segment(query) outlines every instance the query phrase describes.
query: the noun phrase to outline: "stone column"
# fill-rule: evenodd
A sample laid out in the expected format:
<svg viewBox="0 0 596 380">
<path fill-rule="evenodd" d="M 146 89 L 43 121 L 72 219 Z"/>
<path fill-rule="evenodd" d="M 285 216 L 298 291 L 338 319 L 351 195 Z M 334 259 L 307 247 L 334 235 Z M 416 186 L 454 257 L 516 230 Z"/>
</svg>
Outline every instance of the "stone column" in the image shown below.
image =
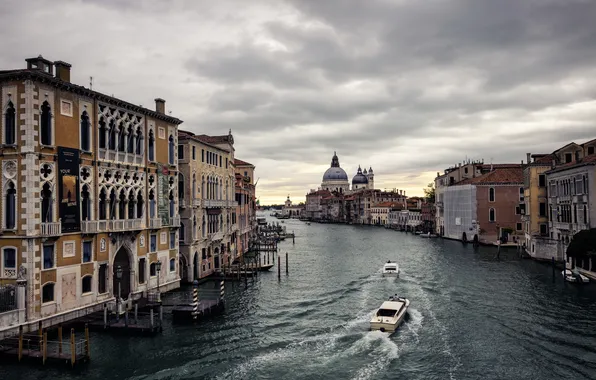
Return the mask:
<svg viewBox="0 0 596 380">
<path fill-rule="evenodd" d="M 19 269 L 17 281 L 16 294 L 16 304 L 18 311 L 18 323 L 21 324 L 26 321 L 26 291 L 27 287 L 26 270 L 25 266 L 21 265 Z"/>
</svg>

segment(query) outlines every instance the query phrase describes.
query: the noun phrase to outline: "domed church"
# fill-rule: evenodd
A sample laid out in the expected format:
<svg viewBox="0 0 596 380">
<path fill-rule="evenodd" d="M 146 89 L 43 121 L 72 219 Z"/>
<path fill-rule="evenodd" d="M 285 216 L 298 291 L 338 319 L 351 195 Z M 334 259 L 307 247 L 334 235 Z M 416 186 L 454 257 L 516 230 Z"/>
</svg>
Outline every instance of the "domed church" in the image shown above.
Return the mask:
<svg viewBox="0 0 596 380">
<path fill-rule="evenodd" d="M 331 166 L 324 174 L 321 189 L 331 191 L 336 191 L 342 193 L 350 192 L 350 186 L 347 174 L 340 166 L 336 152 L 335 151 L 331 162 Z M 363 171 L 359 165 L 356 175 L 352 178 L 352 191 L 367 189 L 374 189 L 374 175 L 373 170 L 370 166 L 368 172 L 365 167 Z"/>
</svg>

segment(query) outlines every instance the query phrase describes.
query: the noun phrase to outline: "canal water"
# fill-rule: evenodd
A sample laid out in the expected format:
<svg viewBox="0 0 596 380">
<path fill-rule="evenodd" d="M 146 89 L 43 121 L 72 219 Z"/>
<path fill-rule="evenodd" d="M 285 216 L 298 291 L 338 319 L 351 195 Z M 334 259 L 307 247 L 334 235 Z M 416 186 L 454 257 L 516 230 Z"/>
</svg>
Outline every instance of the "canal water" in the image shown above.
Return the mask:
<svg viewBox="0 0 596 380">
<path fill-rule="evenodd" d="M 296 220 L 286 220 L 284 224 L 297 235 L 295 246 L 291 241 L 280 242 L 280 253 L 288 252 L 290 259 L 289 275 L 285 274 L 283 259 L 281 282 L 276 270 L 263 274 L 247 288 L 239 284 L 226 284 L 227 303 L 225 315 L 205 322 L 198 326 L 172 326 L 171 319 L 166 319 L 163 334 L 153 338 L 131 338 L 92 333 L 91 364 L 74 372 L 62 369 L 0 366 L 0 379 L 129 379 L 133 380 L 202 379 L 596 379 L 596 284 L 582 287 L 564 283 L 559 275 L 554 280 L 550 266 L 519 258 L 514 250 L 496 257 L 496 248 L 484 247 L 475 249 L 457 242 L 438 239 L 423 239 L 417 236 L 376 227 L 321 224 L 308 225 Z M 388 296 L 396 293 L 410 298 L 411 304 L 406 323 L 393 335 L 368 331 L 368 322 L 373 312 Z M 398 280 L 380 277 L 380 269 L 387 259 L 398 261 L 402 272 Z"/>
</svg>

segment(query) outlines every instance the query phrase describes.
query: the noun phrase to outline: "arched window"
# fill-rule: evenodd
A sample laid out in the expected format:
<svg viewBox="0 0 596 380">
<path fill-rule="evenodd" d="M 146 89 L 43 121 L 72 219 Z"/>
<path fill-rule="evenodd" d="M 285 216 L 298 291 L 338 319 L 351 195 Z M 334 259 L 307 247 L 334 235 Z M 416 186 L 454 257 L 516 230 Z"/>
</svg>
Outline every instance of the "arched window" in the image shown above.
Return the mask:
<svg viewBox="0 0 596 380">
<path fill-rule="evenodd" d="M 170 191 L 169 198 L 169 209 L 170 217 L 174 217 L 175 215 L 175 200 L 173 191 Z"/>
<path fill-rule="evenodd" d="M 16 190 L 15 186 L 13 182 L 8 182 L 5 197 L 6 197 L 4 210 L 5 226 L 6 229 L 16 229 Z"/>
<path fill-rule="evenodd" d="M 4 116 L 5 118 L 5 144 L 12 145 L 16 144 L 16 114 L 15 109 L 13 104 L 10 100 L 8 103 L 6 112 Z"/>
<path fill-rule="evenodd" d="M 131 191 L 128 198 L 128 219 L 134 219 L 135 217 L 135 196 L 133 192 Z"/>
<path fill-rule="evenodd" d="M 116 139 L 117 135 L 116 126 L 114 120 L 111 120 L 109 124 L 108 148 L 111 150 L 116 150 Z"/>
<path fill-rule="evenodd" d="M 205 178 L 206 177 L 202 176 L 202 185 L 201 190 L 202 198 L 205 199 Z"/>
<path fill-rule="evenodd" d="M 149 132 L 148 145 L 148 149 L 149 161 L 155 161 L 155 150 L 154 152 L 155 144 L 155 140 L 153 132 L 153 130 L 150 130 Z"/>
<path fill-rule="evenodd" d="M 117 200 L 116 192 L 113 188 L 110 193 L 109 200 L 109 218 L 112 220 L 116 219 L 116 214 L 117 210 L 116 206 Z"/>
<path fill-rule="evenodd" d="M 124 152 L 126 148 L 125 143 L 125 134 L 124 127 L 121 123 L 118 127 L 118 136 L 117 134 L 118 140 L 118 151 L 120 152 Z"/>
<path fill-rule="evenodd" d="M 489 211 L 489 222 L 495 222 L 496 218 L 495 210 L 494 208 L 490 208 Z"/>
<path fill-rule="evenodd" d="M 185 198 L 184 195 L 184 175 L 181 173 L 179 173 L 178 176 L 178 194 L 179 200 L 183 200 Z"/>
<path fill-rule="evenodd" d="M 134 134 L 134 130 L 132 126 L 132 125 L 128 127 L 127 132 L 127 153 L 131 153 L 130 154 L 134 153 L 135 144 L 134 143 L 135 138 Z"/>
<path fill-rule="evenodd" d="M 223 217 L 220 213 L 220 216 L 219 231 L 223 230 Z"/>
<path fill-rule="evenodd" d="M 223 199 L 223 182 L 220 178 L 219 187 L 219 198 L 220 200 Z"/>
<path fill-rule="evenodd" d="M 103 187 L 100 192 L 99 199 L 99 220 L 106 220 L 107 218 L 106 208 L 107 204 L 107 195 L 106 191 Z"/>
<path fill-rule="evenodd" d="M 141 127 L 139 127 L 137 128 L 136 137 L 136 154 L 138 155 L 142 155 L 143 151 L 143 135 Z"/>
<path fill-rule="evenodd" d="M 495 202 L 495 189 L 491 187 L 490 189 L 489 187 L 489 202 Z"/>
<path fill-rule="evenodd" d="M 170 269 L 169 267 L 170 272 L 175 272 L 176 270 L 175 260 L 176 259 L 172 258 L 169 263 L 170 263 Z"/>
<path fill-rule="evenodd" d="M 202 225 L 202 237 L 205 237 L 206 222 L 205 217 L 203 214 Z"/>
<path fill-rule="evenodd" d="M 172 135 L 170 135 L 169 138 L 169 162 L 172 166 L 174 164 L 175 158 L 175 148 L 174 139 Z"/>
<path fill-rule="evenodd" d="M 137 218 L 140 219 L 143 217 L 144 213 L 144 202 L 143 198 L 142 193 L 143 192 L 139 191 L 137 197 Z"/>
<path fill-rule="evenodd" d="M 196 197 L 196 191 L 197 187 L 196 178 L 196 174 L 193 174 L 192 187 L 192 198 L 195 199 Z"/>
<path fill-rule="evenodd" d="M 228 200 L 229 200 L 229 181 L 227 180 L 226 179 L 225 195 L 225 199 Z"/>
<path fill-rule="evenodd" d="M 149 194 L 149 204 L 150 218 L 155 218 L 156 208 L 156 202 L 154 192 L 152 189 Z"/>
<path fill-rule="evenodd" d="M 83 111 L 81 118 L 80 128 L 81 142 L 81 150 L 86 151 L 91 151 L 90 137 L 91 133 L 90 128 L 90 120 L 87 111 Z"/>
<path fill-rule="evenodd" d="M 124 190 L 123 189 L 120 191 L 118 204 L 119 206 L 119 219 L 125 219 L 126 217 L 126 208 L 127 198 Z"/>
<path fill-rule="evenodd" d="M 48 102 L 45 100 L 41 107 L 41 123 L 40 127 L 41 143 L 43 145 L 52 145 L 52 132 L 51 121 L 52 117 L 51 112 L 51 108 Z"/>
<path fill-rule="evenodd" d="M 587 209 L 587 205 L 584 205 L 583 208 L 583 222 L 584 224 L 588 224 L 588 218 Z"/>
<path fill-rule="evenodd" d="M 98 138 L 99 144 L 99 148 L 105 149 L 106 147 L 106 134 L 107 132 L 106 127 L 106 123 L 103 117 L 102 116 L 99 122 L 99 134 Z"/>
<path fill-rule="evenodd" d="M 91 217 L 91 209 L 90 194 L 89 189 L 87 185 L 84 185 L 82 189 L 81 196 L 81 208 L 82 220 L 85 221 L 89 220 Z"/>
<path fill-rule="evenodd" d="M 197 221 L 196 216 L 197 215 L 193 216 L 193 240 L 196 239 L 197 235 L 198 235 L 197 230 Z"/>
<path fill-rule="evenodd" d="M 48 223 L 53 221 L 52 212 L 52 191 L 50 185 L 47 183 L 45 183 L 42 188 L 41 195 L 41 223 Z"/>
<path fill-rule="evenodd" d="M 53 302 L 55 297 L 54 296 L 54 283 L 46 283 L 42 288 L 42 303 Z"/>
<path fill-rule="evenodd" d="M 184 223 L 181 223 L 180 226 L 179 237 L 179 241 L 182 245 L 184 243 L 185 239 L 185 227 Z"/>
</svg>

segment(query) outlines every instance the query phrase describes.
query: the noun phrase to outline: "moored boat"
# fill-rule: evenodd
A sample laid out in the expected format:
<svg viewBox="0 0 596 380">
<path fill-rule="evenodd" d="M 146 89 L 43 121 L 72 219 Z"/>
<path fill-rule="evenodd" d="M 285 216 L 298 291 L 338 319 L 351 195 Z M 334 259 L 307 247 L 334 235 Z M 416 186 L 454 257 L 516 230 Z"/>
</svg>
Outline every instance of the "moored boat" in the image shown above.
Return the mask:
<svg viewBox="0 0 596 380">
<path fill-rule="evenodd" d="M 561 272 L 564 277 L 565 281 L 575 283 L 587 283 L 589 282 L 589 278 L 579 273 L 579 271 L 575 270 L 573 271 L 569 269 L 565 269 L 565 270 Z"/>
<path fill-rule="evenodd" d="M 399 297 L 395 296 L 391 296 L 388 301 L 383 302 L 380 308 L 375 313 L 370 322 L 370 330 L 378 330 L 391 333 L 396 331 L 403 321 L 410 303 L 410 301 L 404 297 Z"/>
</svg>

